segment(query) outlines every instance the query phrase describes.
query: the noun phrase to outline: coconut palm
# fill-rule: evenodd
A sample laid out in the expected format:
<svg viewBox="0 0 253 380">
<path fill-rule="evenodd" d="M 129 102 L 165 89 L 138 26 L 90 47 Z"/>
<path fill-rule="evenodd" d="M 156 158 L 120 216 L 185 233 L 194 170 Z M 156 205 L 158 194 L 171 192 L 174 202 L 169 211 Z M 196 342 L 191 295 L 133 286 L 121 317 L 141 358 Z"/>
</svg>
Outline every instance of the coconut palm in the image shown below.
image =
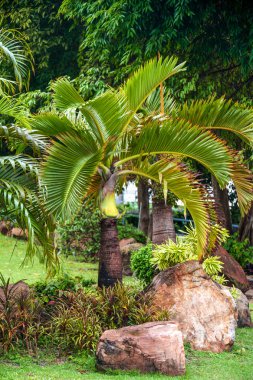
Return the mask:
<svg viewBox="0 0 253 380">
<path fill-rule="evenodd" d="M 242 134 L 247 138 L 252 138 L 248 123 L 252 115 L 244 114 L 234 123 L 236 112 L 228 107 L 226 114 L 219 103 L 198 102 L 184 107 L 169 115 L 156 118 L 152 117 L 142 125 L 136 114 L 144 102 L 160 83 L 184 69 L 184 64 L 177 65 L 176 58 L 151 60 L 132 75 L 128 81 L 117 91 L 110 90 L 92 100 L 86 102 L 66 79 L 59 79 L 54 85 L 54 101 L 59 113 L 49 113 L 37 115 L 32 122 L 33 127 L 40 132 L 53 138 L 53 144 L 48 150 L 42 172 L 42 177 L 47 190 L 47 207 L 50 212 L 64 218 L 73 216 L 85 201 L 95 198 L 103 216 L 101 224 L 101 243 L 98 286 L 109 286 L 122 279 L 122 265 L 117 234 L 116 221 L 119 215 L 115 200 L 115 194 L 130 177 L 143 177 L 162 184 L 165 196 L 169 190 L 182 200 L 194 219 L 198 238 L 198 249 L 199 259 L 203 257 L 208 239 L 212 214 L 211 205 L 204 188 L 199 182 L 195 173 L 191 172 L 183 159 L 188 157 L 201 163 L 216 177 L 221 187 L 225 187 L 229 180 L 233 179 L 238 191 L 238 199 L 243 213 L 247 210 L 252 197 L 251 186 L 248 172 L 234 157 L 224 142 L 216 137 L 210 130 L 214 128 L 212 120 L 216 120 L 221 128 L 230 128 L 234 133 Z"/>
</svg>

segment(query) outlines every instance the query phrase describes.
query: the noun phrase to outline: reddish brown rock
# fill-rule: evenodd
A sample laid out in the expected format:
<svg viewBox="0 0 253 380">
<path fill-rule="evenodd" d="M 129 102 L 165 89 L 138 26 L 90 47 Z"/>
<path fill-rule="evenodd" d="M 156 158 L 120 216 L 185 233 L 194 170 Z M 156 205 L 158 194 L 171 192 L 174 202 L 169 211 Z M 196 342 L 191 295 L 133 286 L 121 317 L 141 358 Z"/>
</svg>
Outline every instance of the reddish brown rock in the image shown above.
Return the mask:
<svg viewBox="0 0 253 380">
<path fill-rule="evenodd" d="M 12 228 L 10 231 L 9 231 L 7 235 L 18 239 L 26 239 L 28 234 L 28 232 L 23 230 L 24 229 L 17 227 Z"/>
<path fill-rule="evenodd" d="M 20 281 L 14 284 L 9 284 L 7 289 L 4 290 L 3 287 L 0 287 L 0 307 L 1 309 L 6 302 L 6 292 L 7 294 L 8 302 L 16 303 L 14 302 L 21 297 L 23 298 L 27 298 L 30 294 L 30 289 L 28 285 L 23 281 Z"/>
<path fill-rule="evenodd" d="M 177 322 L 178 327 L 183 334 L 185 341 L 190 343 L 192 348 L 198 350 L 205 350 L 215 352 L 221 352 L 224 350 L 229 350 L 234 343 L 237 314 L 235 302 L 229 291 L 212 280 L 203 270 L 198 261 L 190 261 L 177 265 L 158 274 L 146 290 L 146 292 L 151 298 L 154 306 L 165 308 L 171 313 L 173 321 Z"/>
<path fill-rule="evenodd" d="M 249 302 L 246 296 L 238 289 L 237 290 L 237 296 L 235 300 L 238 313 L 238 317 L 237 322 L 238 327 L 251 327 L 252 325 L 251 320 L 251 316 L 249 306 Z"/>
<path fill-rule="evenodd" d="M 116 369 L 127 370 L 138 370 L 142 372 L 159 372 L 170 375 L 183 375 L 185 372 L 185 358 L 182 334 L 174 323 L 166 322 L 151 322 L 136 326 L 130 326 L 115 330 L 108 330 L 103 333 L 98 344 L 96 356 L 97 356 L 97 368 L 100 370 Z"/>
<path fill-rule="evenodd" d="M 241 266 L 223 247 L 219 246 L 214 254 L 216 256 L 218 256 L 223 263 L 223 273 L 228 281 L 229 281 L 230 285 L 233 285 L 242 291 L 245 292 L 249 289 L 249 282 L 242 267 Z"/>
<path fill-rule="evenodd" d="M 0 233 L 4 235 L 7 235 L 8 231 L 9 231 L 10 227 L 8 223 L 4 221 L 0 221 Z"/>
</svg>

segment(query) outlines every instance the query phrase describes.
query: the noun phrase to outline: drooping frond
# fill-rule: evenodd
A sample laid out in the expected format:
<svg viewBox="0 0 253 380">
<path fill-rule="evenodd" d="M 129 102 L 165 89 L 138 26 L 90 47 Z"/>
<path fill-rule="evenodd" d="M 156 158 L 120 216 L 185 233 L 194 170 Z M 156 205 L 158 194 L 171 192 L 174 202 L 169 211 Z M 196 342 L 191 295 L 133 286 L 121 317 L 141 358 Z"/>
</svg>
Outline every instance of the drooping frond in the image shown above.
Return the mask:
<svg viewBox="0 0 253 380">
<path fill-rule="evenodd" d="M 119 166 L 126 162 L 131 160 L 136 157 L 144 157 L 149 155 L 166 154 L 170 154 L 179 157 L 188 157 L 197 161 L 207 168 L 217 179 L 221 186 L 225 186 L 230 177 L 232 159 L 227 148 L 219 139 L 208 131 L 203 131 L 196 127 L 182 120 L 175 120 L 169 119 L 161 126 L 155 123 L 151 123 L 143 128 L 138 136 L 132 140 L 132 145 L 126 153 L 122 153 L 121 158 L 116 165 Z"/>
<path fill-rule="evenodd" d="M 70 216 L 77 211 L 90 185 L 90 182 L 95 172 L 102 157 L 102 151 L 98 150 L 92 136 L 86 131 L 86 139 L 82 134 L 82 138 L 68 134 L 64 134 L 59 137 L 60 142 L 55 143 L 49 150 L 49 154 L 46 161 L 42 172 L 43 178 L 47 191 L 47 206 L 50 211 L 63 216 Z"/>
<path fill-rule="evenodd" d="M 204 253 L 207 245 L 210 228 L 210 209 L 212 205 L 208 200 L 207 195 L 204 190 L 204 189 L 197 180 L 195 174 L 182 164 L 175 160 L 171 159 L 170 160 L 162 159 L 152 164 L 150 164 L 147 159 L 142 161 L 135 161 L 131 164 L 130 164 L 128 169 L 122 170 L 121 175 L 125 175 L 128 174 L 145 177 L 157 182 L 160 182 L 164 189 L 165 194 L 169 190 L 182 200 L 189 211 L 194 221 L 196 227 L 198 238 L 198 253 L 200 258 Z"/>
<path fill-rule="evenodd" d="M 246 214 L 250 208 L 253 200 L 253 185 L 252 187 L 253 180 L 253 176 L 251 171 L 247 169 L 244 165 L 239 162 L 235 160 L 233 164 L 232 172 L 231 174 L 231 178 L 235 186 L 237 194 L 238 200 L 238 204 L 242 215 Z"/>
<path fill-rule="evenodd" d="M 4 57 L 10 61 L 12 65 L 16 81 L 18 84 L 21 90 L 23 83 L 28 84 L 29 80 L 30 68 L 32 68 L 33 59 L 29 47 L 22 36 L 22 34 L 14 30 L 8 30 L 0 29 L 0 57 Z"/>
<path fill-rule="evenodd" d="M 15 139 L 27 146 L 30 146 L 36 154 L 39 154 L 44 151 L 45 148 L 48 143 L 48 140 L 43 136 L 36 133 L 36 131 L 26 130 L 28 129 L 18 127 L 14 125 L 8 126 L 6 126 L 0 125 L 0 138 L 11 139 Z"/>
<path fill-rule="evenodd" d="M 43 204 L 36 194 L 37 186 L 37 162 L 33 158 L 19 156 L 7 157 L 0 157 L 0 204 L 2 209 L 6 210 L 6 213 L 14 217 L 19 224 L 27 233 L 28 244 L 27 242 L 26 258 L 32 258 L 36 253 L 46 261 L 48 269 L 52 271 L 57 265 L 58 261 L 54 246 L 54 222 L 52 218 L 47 212 L 43 206 Z"/>
<path fill-rule="evenodd" d="M 207 100 L 199 100 L 190 102 L 183 105 L 181 110 L 177 112 L 177 116 L 191 122 L 195 125 L 197 125 L 202 128 L 226 130 L 235 134 L 247 142 L 253 143 L 253 110 L 249 109 L 243 109 L 229 100 L 228 101 L 223 98 L 217 99 L 212 97 Z"/>
</svg>

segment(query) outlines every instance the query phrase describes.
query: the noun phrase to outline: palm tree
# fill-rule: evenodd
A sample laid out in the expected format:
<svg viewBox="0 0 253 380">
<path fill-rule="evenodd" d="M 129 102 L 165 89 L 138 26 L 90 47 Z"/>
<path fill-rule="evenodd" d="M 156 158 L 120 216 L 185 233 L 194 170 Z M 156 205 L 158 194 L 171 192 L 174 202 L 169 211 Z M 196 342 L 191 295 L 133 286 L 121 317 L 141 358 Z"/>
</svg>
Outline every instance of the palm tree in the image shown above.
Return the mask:
<svg viewBox="0 0 253 380">
<path fill-rule="evenodd" d="M 115 194 L 130 177 L 143 177 L 162 184 L 165 196 L 169 190 L 182 200 L 190 212 L 194 220 L 198 238 L 198 252 L 200 260 L 204 255 L 210 229 L 211 217 L 214 213 L 204 188 L 195 175 L 182 160 L 188 157 L 197 161 L 207 168 L 217 179 L 221 187 L 225 187 L 231 177 L 234 182 L 238 193 L 239 203 L 243 212 L 247 211 L 252 198 L 251 177 L 241 163 L 237 162 L 224 141 L 220 140 L 209 130 L 213 128 L 213 119 L 219 120 L 220 128 L 227 128 L 250 139 L 253 138 L 247 124 L 249 117 L 243 113 L 241 123 L 233 123 L 234 109 L 228 109 L 228 115 L 223 112 L 226 102 L 219 108 L 219 103 L 201 102 L 186 106 L 171 115 L 153 118 L 141 125 L 136 114 L 144 102 L 160 83 L 184 69 L 184 64 L 178 65 L 176 58 L 151 60 L 142 67 L 117 91 L 110 90 L 92 100 L 85 102 L 67 79 L 60 79 L 54 83 L 54 101 L 59 113 L 49 113 L 37 115 L 32 122 L 33 128 L 44 134 L 53 138 L 53 144 L 48 150 L 43 167 L 42 176 L 47 192 L 47 208 L 51 213 L 64 218 L 74 215 L 85 201 L 95 198 L 103 216 L 101 224 L 101 245 L 98 282 L 99 286 L 110 286 L 122 279 L 122 265 L 117 234 L 116 219 L 120 216 L 115 201 Z"/>
</svg>

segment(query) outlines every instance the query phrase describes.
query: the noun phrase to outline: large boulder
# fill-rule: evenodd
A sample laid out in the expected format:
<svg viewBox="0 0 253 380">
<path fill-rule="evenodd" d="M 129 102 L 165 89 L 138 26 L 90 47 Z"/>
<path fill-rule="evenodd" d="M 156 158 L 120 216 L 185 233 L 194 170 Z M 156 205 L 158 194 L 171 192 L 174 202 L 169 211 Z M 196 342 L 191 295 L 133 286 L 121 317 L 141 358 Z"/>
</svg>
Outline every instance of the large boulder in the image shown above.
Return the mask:
<svg viewBox="0 0 253 380">
<path fill-rule="evenodd" d="M 171 314 L 173 321 L 177 322 L 179 329 L 182 331 L 185 341 L 190 343 L 192 348 L 198 350 L 206 350 L 214 352 L 220 352 L 230 349 L 234 343 L 237 314 L 235 302 L 229 291 L 212 280 L 203 270 L 201 264 L 197 261 L 192 260 L 175 266 L 159 273 L 145 291 L 151 299 L 154 306 L 161 307 L 167 309 Z"/>
<path fill-rule="evenodd" d="M 249 306 L 249 302 L 246 296 L 238 289 L 236 289 L 237 295 L 236 299 L 235 300 L 238 313 L 238 317 L 237 322 L 238 327 L 251 327 L 252 325 L 251 320 L 251 316 Z"/>
<path fill-rule="evenodd" d="M 123 239 L 119 242 L 122 258 L 123 274 L 127 276 L 131 276 L 132 275 L 131 264 L 131 253 L 139 249 L 143 246 L 143 244 L 136 242 L 137 241 L 133 238 L 128 238 L 130 239 Z"/>
<path fill-rule="evenodd" d="M 178 329 L 176 324 L 168 322 L 151 322 L 140 325 L 125 327 L 115 330 L 108 330 L 103 333 L 99 341 L 96 354 L 97 358 L 97 368 L 100 370 L 116 369 L 127 370 L 138 370 L 142 372 L 153 372 L 157 371 L 169 375 L 183 375 L 185 372 L 185 358 L 182 333 Z"/>
<path fill-rule="evenodd" d="M 242 267 L 241 266 L 223 247 L 219 246 L 215 252 L 214 255 L 219 257 L 223 264 L 223 273 L 228 281 L 229 281 L 230 285 L 236 285 L 234 286 L 244 292 L 246 292 L 249 288 L 249 282 Z"/>
</svg>

